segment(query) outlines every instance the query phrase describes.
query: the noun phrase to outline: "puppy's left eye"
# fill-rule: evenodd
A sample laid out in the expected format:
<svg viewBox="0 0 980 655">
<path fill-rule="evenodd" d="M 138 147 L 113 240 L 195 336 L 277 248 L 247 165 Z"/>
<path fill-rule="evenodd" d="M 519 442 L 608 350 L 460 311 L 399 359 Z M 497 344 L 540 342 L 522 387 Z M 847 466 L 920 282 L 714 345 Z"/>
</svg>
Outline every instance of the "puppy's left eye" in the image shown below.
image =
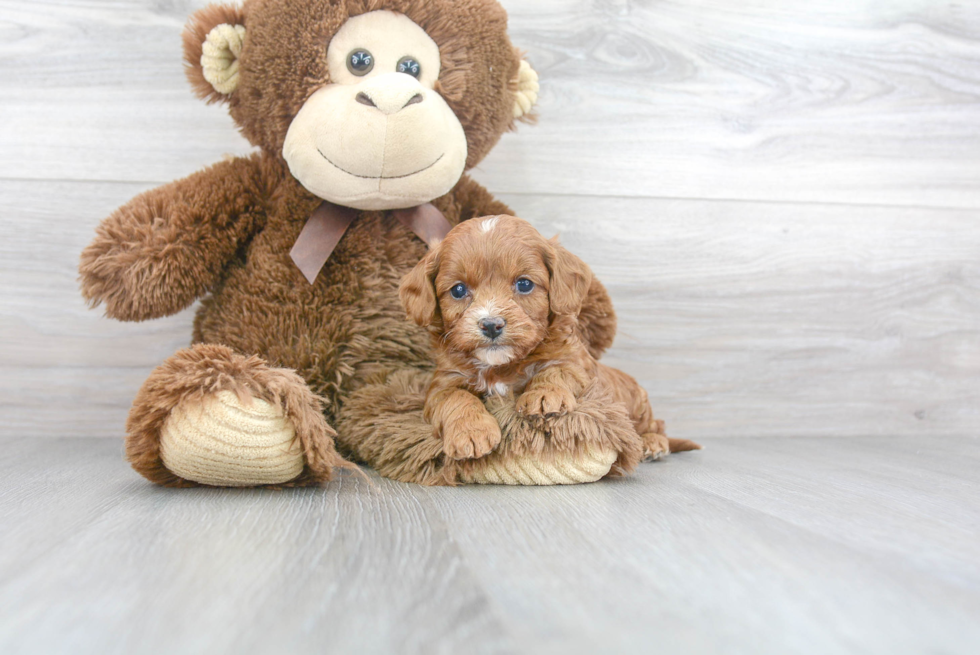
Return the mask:
<svg viewBox="0 0 980 655">
<path fill-rule="evenodd" d="M 462 283 L 458 283 L 450 289 L 450 295 L 455 299 L 461 299 L 466 296 L 468 290 L 466 285 Z"/>
<path fill-rule="evenodd" d="M 526 278 L 521 278 L 516 281 L 515 286 L 518 293 L 523 294 L 527 294 L 531 292 L 534 288 L 534 283 L 530 280 Z"/>
</svg>

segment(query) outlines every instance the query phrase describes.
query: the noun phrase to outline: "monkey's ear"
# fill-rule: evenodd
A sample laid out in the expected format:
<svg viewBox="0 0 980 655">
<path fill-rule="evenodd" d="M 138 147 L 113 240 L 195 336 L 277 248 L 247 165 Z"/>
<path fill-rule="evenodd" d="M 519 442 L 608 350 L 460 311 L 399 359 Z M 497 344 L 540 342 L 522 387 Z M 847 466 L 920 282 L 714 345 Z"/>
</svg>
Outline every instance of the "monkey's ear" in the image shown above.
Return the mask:
<svg viewBox="0 0 980 655">
<path fill-rule="evenodd" d="M 559 244 L 555 238 L 548 243 L 549 247 L 546 251 L 545 262 L 550 274 L 549 298 L 551 310 L 554 314 L 578 316 L 584 301 L 588 293 L 593 277 L 591 270 L 585 262 L 571 253 Z"/>
<path fill-rule="evenodd" d="M 240 7 L 227 5 L 210 5 L 193 14 L 184 29 L 183 40 L 185 71 L 196 95 L 209 103 L 227 101 L 239 84 L 239 61 L 246 34 L 244 9 Z"/>
<path fill-rule="evenodd" d="M 426 255 L 402 280 L 399 290 L 399 298 L 409 318 L 422 327 L 428 327 L 435 321 L 438 315 L 438 302 L 435 286 L 435 280 L 439 267 L 439 249 L 437 244 Z"/>
<path fill-rule="evenodd" d="M 519 65 L 516 78 L 511 81 L 511 87 L 514 93 L 515 101 L 513 112 L 514 120 L 534 121 L 534 116 L 531 112 L 538 99 L 539 89 L 538 75 L 525 59 L 520 51 L 515 49 L 515 53 L 519 59 Z"/>
</svg>

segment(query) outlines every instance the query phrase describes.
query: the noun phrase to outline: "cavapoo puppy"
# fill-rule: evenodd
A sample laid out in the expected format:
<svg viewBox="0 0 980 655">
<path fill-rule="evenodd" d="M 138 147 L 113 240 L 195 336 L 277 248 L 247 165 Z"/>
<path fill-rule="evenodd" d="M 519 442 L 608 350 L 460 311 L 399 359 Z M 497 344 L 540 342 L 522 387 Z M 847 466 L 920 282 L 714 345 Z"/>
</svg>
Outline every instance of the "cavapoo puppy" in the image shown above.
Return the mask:
<svg viewBox="0 0 980 655">
<path fill-rule="evenodd" d="M 651 459 L 674 451 L 700 448 L 691 441 L 669 439 L 663 435 L 663 423 L 654 418 L 645 392 L 631 376 L 601 364 L 590 355 L 577 329 L 577 317 L 593 279 L 589 266 L 554 241 L 545 240 L 527 221 L 511 216 L 494 216 L 469 220 L 456 226 L 402 281 L 399 295 L 409 317 L 432 332 L 437 367 L 425 399 L 425 416 L 443 440 L 445 454 L 452 459 L 479 458 L 493 450 L 501 440 L 501 430 L 480 399 L 490 395 L 515 394 L 518 412 L 528 417 L 544 418 L 563 414 L 576 408 L 576 399 L 594 379 L 605 385 L 615 400 L 625 405 Z"/>
</svg>

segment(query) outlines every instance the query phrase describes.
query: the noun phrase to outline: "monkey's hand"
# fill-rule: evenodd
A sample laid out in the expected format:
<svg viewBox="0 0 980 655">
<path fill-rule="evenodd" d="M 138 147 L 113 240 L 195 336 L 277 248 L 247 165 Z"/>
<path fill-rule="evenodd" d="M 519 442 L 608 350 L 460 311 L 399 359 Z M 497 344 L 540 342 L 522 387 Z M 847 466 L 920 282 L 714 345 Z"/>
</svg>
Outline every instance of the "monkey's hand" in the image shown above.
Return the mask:
<svg viewBox="0 0 980 655">
<path fill-rule="evenodd" d="M 99 225 L 94 241 L 82 252 L 79 269 L 82 293 L 91 306 L 105 305 L 107 315 L 120 320 L 139 321 L 172 314 L 184 309 L 210 289 L 242 243 L 252 236 L 262 220 L 260 197 L 262 187 L 260 159 L 257 155 L 222 162 L 185 178 L 141 194 L 117 210 Z"/>
</svg>

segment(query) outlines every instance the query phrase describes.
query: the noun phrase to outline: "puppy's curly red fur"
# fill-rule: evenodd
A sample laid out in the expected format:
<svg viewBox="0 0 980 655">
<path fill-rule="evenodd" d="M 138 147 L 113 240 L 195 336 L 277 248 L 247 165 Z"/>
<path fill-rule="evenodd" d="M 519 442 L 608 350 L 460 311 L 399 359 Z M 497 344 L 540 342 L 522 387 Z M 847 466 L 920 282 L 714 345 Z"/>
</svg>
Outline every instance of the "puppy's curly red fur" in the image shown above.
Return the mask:
<svg viewBox="0 0 980 655">
<path fill-rule="evenodd" d="M 501 430 L 482 402 L 485 396 L 515 394 L 519 413 L 533 420 L 562 415 L 576 408 L 577 400 L 593 379 L 599 381 L 617 402 L 624 404 L 650 458 L 658 458 L 671 451 L 698 449 L 699 445 L 683 440 L 667 440 L 662 421 L 654 419 L 645 390 L 627 374 L 599 363 L 586 347 L 577 319 L 593 279 L 590 267 L 553 240 L 546 240 L 527 221 L 511 216 L 491 216 L 459 224 L 403 280 L 399 294 L 407 313 L 417 324 L 428 327 L 432 335 L 437 367 L 426 395 L 425 415 L 443 440 L 446 456 L 455 459 L 478 458 L 492 451 L 501 440 Z"/>
</svg>

